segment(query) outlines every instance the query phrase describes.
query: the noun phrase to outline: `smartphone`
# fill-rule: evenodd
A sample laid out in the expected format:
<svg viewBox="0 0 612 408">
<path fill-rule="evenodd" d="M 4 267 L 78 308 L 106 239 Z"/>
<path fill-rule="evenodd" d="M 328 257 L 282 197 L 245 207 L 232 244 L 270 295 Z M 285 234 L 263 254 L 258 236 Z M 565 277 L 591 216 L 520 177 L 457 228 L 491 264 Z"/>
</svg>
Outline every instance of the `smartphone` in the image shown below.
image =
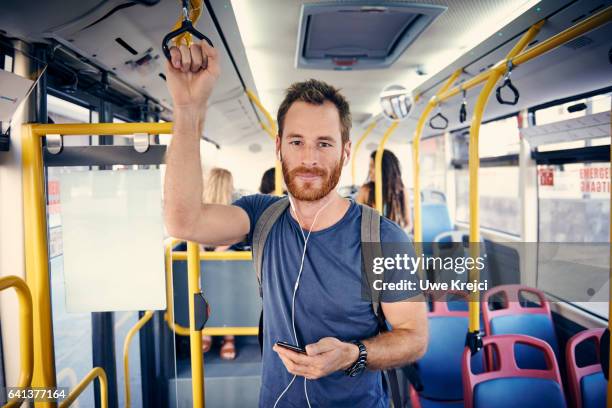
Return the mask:
<svg viewBox="0 0 612 408">
<path fill-rule="evenodd" d="M 307 354 L 305 349 L 301 347 L 284 342 L 281 341 L 277 341 L 276 344 L 277 345 L 284 348 L 288 349 L 301 354 Z"/>
</svg>

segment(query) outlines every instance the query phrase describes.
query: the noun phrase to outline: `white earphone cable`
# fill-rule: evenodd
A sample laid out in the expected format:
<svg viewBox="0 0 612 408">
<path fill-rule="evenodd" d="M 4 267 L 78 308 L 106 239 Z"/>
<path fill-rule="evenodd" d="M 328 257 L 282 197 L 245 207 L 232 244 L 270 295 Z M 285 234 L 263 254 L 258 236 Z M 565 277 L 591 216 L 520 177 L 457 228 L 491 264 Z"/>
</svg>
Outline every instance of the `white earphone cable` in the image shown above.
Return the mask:
<svg viewBox="0 0 612 408">
<path fill-rule="evenodd" d="M 294 287 L 292 299 L 292 326 L 295 344 L 299 347 L 299 340 L 298 342 L 295 322 L 295 300 L 300 280 L 302 274 L 306 251 L 309 238 L 319 215 L 331 202 L 331 200 L 329 201 L 317 211 L 307 235 L 305 235 L 301 225 L 301 221 L 291 198 L 290 192 L 288 195 L 290 206 L 294 213 L 298 222 L 298 226 L 304 240 L 304 247 L 301 259 L 299 272 Z M 273 407 L 276 408 L 278 403 L 293 383 L 297 376 L 295 374 L 292 379 L 277 399 Z M 308 379 L 304 378 L 304 390 L 307 403 L 309 408 L 311 408 L 306 383 Z"/>
</svg>

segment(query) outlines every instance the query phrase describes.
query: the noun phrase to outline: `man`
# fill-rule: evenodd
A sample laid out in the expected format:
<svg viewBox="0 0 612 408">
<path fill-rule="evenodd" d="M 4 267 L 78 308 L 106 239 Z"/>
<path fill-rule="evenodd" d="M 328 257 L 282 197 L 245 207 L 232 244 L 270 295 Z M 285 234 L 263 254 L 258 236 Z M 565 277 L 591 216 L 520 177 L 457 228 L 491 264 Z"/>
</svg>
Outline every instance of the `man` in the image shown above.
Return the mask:
<svg viewBox="0 0 612 408">
<path fill-rule="evenodd" d="M 337 194 L 335 190 L 343 166 L 349 162 L 351 144 L 349 137 L 351 121 L 348 103 L 337 90 L 321 82 L 312 80 L 292 85 L 278 111 L 279 134 L 276 139 L 276 152 L 282 162 L 283 174 L 293 205 L 275 223 L 268 237 L 263 258 L 264 347 L 260 407 L 339 407 L 388 407 L 388 400 L 380 370 L 404 365 L 421 357 L 426 349 L 427 325 L 425 303 L 382 296 L 382 309 L 392 331 L 379 334 L 377 320 L 368 301 L 362 298 L 360 225 L 361 207 Z M 172 48 L 167 77 L 174 108 L 174 134 L 168 150 L 165 184 L 165 222 L 171 236 L 214 246 L 235 244 L 244 240 L 251 241 L 255 224 L 264 209 L 281 198 L 261 195 L 243 197 L 231 206 L 201 204 L 202 184 L 200 167 L 199 140 L 206 112 L 207 102 L 220 71 L 217 50 L 203 43 Z M 408 238 L 396 224 L 383 218 L 381 225 L 381 242 L 408 242 Z M 367 353 L 366 369 L 352 377 L 345 374 L 364 354 L 364 348 Z M 305 345 L 306 355 L 279 347 L 277 341 Z"/>
</svg>

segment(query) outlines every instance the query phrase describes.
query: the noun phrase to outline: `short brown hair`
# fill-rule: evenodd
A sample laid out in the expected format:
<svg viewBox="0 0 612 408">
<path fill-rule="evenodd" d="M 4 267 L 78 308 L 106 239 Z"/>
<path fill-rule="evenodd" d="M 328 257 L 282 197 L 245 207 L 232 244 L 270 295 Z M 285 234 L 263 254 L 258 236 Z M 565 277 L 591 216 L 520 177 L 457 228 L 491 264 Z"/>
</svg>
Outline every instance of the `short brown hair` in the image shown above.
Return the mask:
<svg viewBox="0 0 612 408">
<path fill-rule="evenodd" d="M 279 129 L 279 136 L 282 136 L 285 117 L 289 109 L 294 102 L 300 101 L 316 105 L 321 105 L 326 101 L 331 101 L 336 107 L 340 116 L 342 144 L 348 143 L 352 122 L 349 105 L 347 101 L 340 91 L 327 83 L 313 79 L 302 82 L 297 82 L 293 84 L 287 89 L 285 97 L 278 110 L 277 117 L 277 121 Z"/>
</svg>

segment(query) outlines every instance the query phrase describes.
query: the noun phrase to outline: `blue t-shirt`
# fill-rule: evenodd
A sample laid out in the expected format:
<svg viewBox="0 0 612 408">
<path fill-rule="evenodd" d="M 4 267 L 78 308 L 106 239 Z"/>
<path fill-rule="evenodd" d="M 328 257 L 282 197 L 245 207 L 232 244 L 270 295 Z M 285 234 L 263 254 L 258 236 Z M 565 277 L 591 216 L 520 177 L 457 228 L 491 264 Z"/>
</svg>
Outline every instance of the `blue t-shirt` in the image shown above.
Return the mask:
<svg viewBox="0 0 612 408">
<path fill-rule="evenodd" d="M 378 332 L 378 324 L 369 301 L 362 296 L 362 270 L 360 232 L 361 220 L 361 207 L 352 201 L 348 211 L 336 224 L 322 230 L 312 232 L 309 239 L 299 286 L 295 301 L 295 326 L 300 347 L 314 343 L 325 337 L 335 337 L 342 341 L 359 340 L 374 337 Z M 272 346 L 279 340 L 294 344 L 291 314 L 293 289 L 298 275 L 304 244 L 304 240 L 299 225 L 287 209 L 280 217 L 272 228 L 266 242 L 263 259 L 262 278 L 264 318 L 262 380 L 259 407 L 271 408 L 294 376 L 288 372 Z M 354 377 L 350 377 L 339 371 L 317 380 L 307 380 L 308 395 L 311 407 L 350 407 L 387 408 L 389 404 L 387 393 L 383 385 L 381 372 L 366 370 Z M 247 238 L 247 244 L 251 244 L 255 224 L 265 209 L 281 197 L 257 194 L 243 197 L 233 204 L 247 211 L 251 228 Z M 303 377 L 297 377 L 276 407 L 307 407 Z M 409 239 L 400 226 L 385 218 L 381 218 L 381 242 L 409 243 Z M 381 292 L 382 300 L 391 301 L 406 299 L 413 294 L 394 291 L 388 294 Z"/>
</svg>

